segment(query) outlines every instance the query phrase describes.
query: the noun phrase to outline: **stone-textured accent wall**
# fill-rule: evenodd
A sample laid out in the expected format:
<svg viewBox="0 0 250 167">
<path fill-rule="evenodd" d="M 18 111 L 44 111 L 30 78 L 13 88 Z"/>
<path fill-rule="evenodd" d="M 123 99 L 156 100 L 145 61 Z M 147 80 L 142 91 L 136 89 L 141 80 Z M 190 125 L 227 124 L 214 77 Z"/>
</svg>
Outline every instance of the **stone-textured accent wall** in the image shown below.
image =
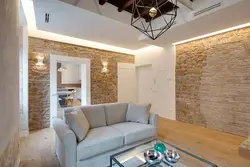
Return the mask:
<svg viewBox="0 0 250 167">
<path fill-rule="evenodd" d="M 0 158 L 0 166 L 3 167 L 14 167 L 15 164 L 19 155 L 20 148 L 19 131 L 17 131 L 14 135 L 12 139 L 11 140 L 3 153 L 2 157 L 1 155 Z"/>
<path fill-rule="evenodd" d="M 50 97 L 49 93 L 50 85 L 50 74 L 49 70 L 50 68 L 49 55 L 53 54 L 77 57 L 87 58 L 91 60 L 91 103 L 94 104 L 104 103 L 117 102 L 117 62 L 126 63 L 134 63 L 134 55 L 130 55 L 121 53 L 107 51 L 74 45 L 52 41 L 30 37 L 29 40 L 29 126 L 30 130 L 35 130 L 44 128 L 49 127 L 50 121 Z M 36 56 L 37 53 L 42 53 L 46 55 L 44 62 L 47 64 L 43 67 L 39 67 L 35 65 L 37 61 Z M 108 61 L 108 73 L 102 73 L 102 61 Z"/>
<path fill-rule="evenodd" d="M 247 136 L 249 132 L 250 122 L 250 55 L 250 28 L 246 28 L 234 31 L 203 39 L 179 45 L 176 48 L 176 116 L 177 120 L 233 134 L 243 136 Z"/>
</svg>

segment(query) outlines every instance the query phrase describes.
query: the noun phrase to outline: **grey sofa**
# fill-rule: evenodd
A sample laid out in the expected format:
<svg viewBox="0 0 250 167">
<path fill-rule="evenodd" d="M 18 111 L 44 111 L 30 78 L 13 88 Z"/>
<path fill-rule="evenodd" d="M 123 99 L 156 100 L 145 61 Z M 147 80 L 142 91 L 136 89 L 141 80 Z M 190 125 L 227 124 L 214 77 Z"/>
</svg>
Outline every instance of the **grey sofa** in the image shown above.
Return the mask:
<svg viewBox="0 0 250 167">
<path fill-rule="evenodd" d="M 110 156 L 116 153 L 143 143 L 150 141 L 156 137 L 156 128 L 158 117 L 158 115 L 151 113 L 149 117 L 148 124 L 137 123 L 133 122 L 125 122 L 126 113 L 127 113 L 128 104 L 124 103 L 114 103 L 112 104 L 108 104 L 96 105 L 80 107 L 90 124 L 90 129 L 87 134 L 84 140 L 78 143 L 76 137 L 74 133 L 65 122 L 65 118 L 64 116 L 64 120 L 59 119 L 53 120 L 53 126 L 56 133 L 56 153 L 59 161 L 62 167 L 105 167 L 109 166 Z M 72 112 L 74 108 L 65 108 L 64 113 Z"/>
</svg>

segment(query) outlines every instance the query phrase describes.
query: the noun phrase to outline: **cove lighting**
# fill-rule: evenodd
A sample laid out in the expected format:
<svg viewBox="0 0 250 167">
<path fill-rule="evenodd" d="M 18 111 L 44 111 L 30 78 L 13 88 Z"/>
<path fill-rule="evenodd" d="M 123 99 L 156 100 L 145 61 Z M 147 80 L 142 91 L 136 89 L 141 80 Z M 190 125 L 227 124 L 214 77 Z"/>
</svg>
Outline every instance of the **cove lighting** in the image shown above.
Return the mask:
<svg viewBox="0 0 250 167">
<path fill-rule="evenodd" d="M 156 49 L 163 49 L 165 48 L 153 45 L 151 45 L 135 50 L 135 54 L 137 54 L 141 52 L 148 52 L 152 51 Z"/>
<path fill-rule="evenodd" d="M 51 40 L 54 41 L 67 43 L 72 44 L 89 47 L 93 48 L 100 49 L 117 52 L 129 54 L 134 54 L 134 50 L 132 50 L 115 46 L 109 45 L 91 41 L 81 39 L 67 36 L 53 33 L 44 31 L 38 30 L 36 24 L 36 19 L 33 0 L 21 0 L 22 5 L 24 10 L 25 15 L 28 25 L 29 36 L 34 37 Z"/>
<path fill-rule="evenodd" d="M 96 42 L 85 40 L 77 38 L 67 36 L 63 35 L 40 30 L 34 29 L 29 29 L 29 36 L 39 38 L 55 41 L 60 42 L 72 44 L 82 46 L 88 47 L 105 50 L 117 52 L 129 54 L 134 54 L 134 50 L 132 50 L 115 46 L 104 44 Z"/>
<path fill-rule="evenodd" d="M 177 45 L 193 41 L 200 39 L 209 37 L 220 34 L 235 30 L 243 28 L 248 27 L 250 26 L 250 23 L 246 23 L 246 24 L 239 25 L 234 27 L 229 28 L 214 32 L 207 34 L 192 38 L 178 42 L 172 44 L 174 45 Z"/>
<path fill-rule="evenodd" d="M 31 29 L 37 29 L 36 25 L 36 21 L 34 7 L 34 2 L 31 0 L 21 0 L 22 5 L 24 10 L 25 16 L 28 24 L 28 28 Z"/>
</svg>

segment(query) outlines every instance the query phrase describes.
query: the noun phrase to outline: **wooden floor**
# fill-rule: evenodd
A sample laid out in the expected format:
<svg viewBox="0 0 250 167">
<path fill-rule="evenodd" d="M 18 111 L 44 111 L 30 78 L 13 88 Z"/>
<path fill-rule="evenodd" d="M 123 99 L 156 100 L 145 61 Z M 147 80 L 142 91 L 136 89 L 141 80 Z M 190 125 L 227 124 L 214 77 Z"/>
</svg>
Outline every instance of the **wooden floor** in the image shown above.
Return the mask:
<svg viewBox="0 0 250 167">
<path fill-rule="evenodd" d="M 53 129 L 47 128 L 49 129 L 44 129 L 39 131 L 33 132 L 27 137 L 23 138 L 21 138 L 20 152 L 20 163 L 19 167 L 58 167 L 60 166 L 56 158 L 55 151 L 55 133 Z"/>
<path fill-rule="evenodd" d="M 181 148 L 206 159 L 216 164 L 220 167 L 250 167 L 250 160 L 240 157 L 238 153 L 238 148 L 239 144 L 245 140 L 245 138 L 211 130 L 188 124 L 182 123 L 177 121 L 173 121 L 161 118 L 159 121 L 158 130 L 158 135 L 160 139 L 177 146 Z M 20 167 L 60 167 L 56 159 L 55 150 L 55 135 L 53 129 L 46 129 L 31 133 L 29 137 L 23 138 L 21 140 L 21 160 Z M 194 165 L 189 167 L 195 167 Z"/>
</svg>

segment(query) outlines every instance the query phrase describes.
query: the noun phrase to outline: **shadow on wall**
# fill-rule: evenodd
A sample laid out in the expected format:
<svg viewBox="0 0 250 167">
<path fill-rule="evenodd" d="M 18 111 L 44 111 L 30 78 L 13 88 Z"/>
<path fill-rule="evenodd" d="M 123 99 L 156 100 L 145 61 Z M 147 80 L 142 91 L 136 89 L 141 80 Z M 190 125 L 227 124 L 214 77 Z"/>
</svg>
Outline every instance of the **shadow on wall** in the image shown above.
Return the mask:
<svg viewBox="0 0 250 167">
<path fill-rule="evenodd" d="M 250 97 L 250 75 L 249 71 L 250 63 L 250 35 L 249 37 L 250 27 L 241 29 L 211 37 L 191 42 L 176 46 L 176 113 L 177 120 L 233 134 L 243 136 L 248 136 L 250 124 L 250 117 L 249 113 L 250 109 L 249 101 Z"/>
<path fill-rule="evenodd" d="M 202 114 L 203 114 L 207 122 L 207 127 L 218 130 L 223 132 L 227 132 L 239 135 L 247 136 L 247 127 L 240 127 L 239 124 L 245 124 L 250 118 L 245 117 L 245 118 L 242 117 L 242 113 L 246 113 L 246 109 L 250 107 L 246 104 L 250 96 L 248 92 L 250 88 L 248 85 L 250 80 L 250 75 L 246 73 L 246 71 L 250 64 L 249 53 L 248 47 L 249 41 L 247 42 L 237 42 L 233 44 L 224 44 L 223 47 L 227 48 L 226 51 L 221 48 L 222 46 L 215 46 L 209 50 L 214 54 L 209 55 L 207 59 L 207 64 L 208 65 L 204 66 L 199 95 L 202 102 L 200 105 Z"/>
<path fill-rule="evenodd" d="M 176 69 L 176 118 L 177 120 L 205 127 L 207 126 L 206 121 L 200 107 L 201 101 L 199 92 L 201 87 L 201 83 L 203 71 L 204 66 L 206 66 L 207 52 L 201 52 L 201 48 L 193 48 L 187 51 L 186 48 L 181 46 L 177 46 Z"/>
<path fill-rule="evenodd" d="M 200 103 L 195 100 L 183 100 L 180 99 L 176 100 L 176 111 L 178 111 L 178 113 L 176 118 L 179 122 L 180 121 L 205 127 L 207 126 L 206 121 L 204 116 L 200 111 Z"/>
</svg>

